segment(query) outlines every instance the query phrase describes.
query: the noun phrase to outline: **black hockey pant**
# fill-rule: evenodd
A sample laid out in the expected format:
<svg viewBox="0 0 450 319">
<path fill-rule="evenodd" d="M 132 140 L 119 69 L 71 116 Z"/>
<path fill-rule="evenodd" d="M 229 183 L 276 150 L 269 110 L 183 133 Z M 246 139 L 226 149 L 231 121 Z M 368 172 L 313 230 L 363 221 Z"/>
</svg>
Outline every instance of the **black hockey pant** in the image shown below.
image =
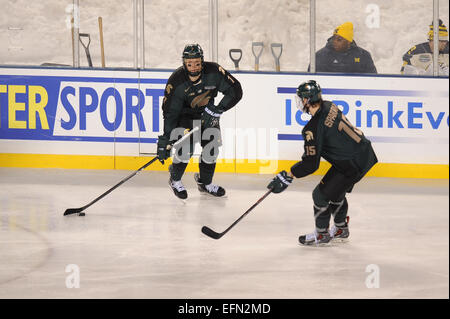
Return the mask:
<svg viewBox="0 0 450 319">
<path fill-rule="evenodd" d="M 199 161 L 199 165 L 200 181 L 206 185 L 211 184 L 214 174 L 216 165 L 216 161 L 221 143 L 220 129 L 210 128 L 206 130 L 202 129 L 200 134 L 193 134 L 190 139 L 190 142 L 185 144 L 180 147 L 173 159 L 171 178 L 176 181 L 181 180 L 190 159 L 194 152 L 194 147 L 198 140 L 194 140 L 199 138 L 201 139 L 200 143 L 202 147 L 202 150 Z M 194 124 L 194 119 L 184 118 L 179 121 L 179 127 L 186 129 L 192 129 Z M 196 122 L 200 123 L 198 119 Z"/>
<path fill-rule="evenodd" d="M 344 226 L 348 210 L 348 203 L 346 198 L 346 194 L 351 192 L 355 183 L 357 183 L 362 177 L 360 174 L 356 175 L 347 176 L 340 172 L 333 166 L 332 166 L 325 175 L 313 191 L 314 211 L 315 223 L 317 231 L 324 231 L 329 228 L 330 218 L 332 215 L 336 226 Z"/>
</svg>

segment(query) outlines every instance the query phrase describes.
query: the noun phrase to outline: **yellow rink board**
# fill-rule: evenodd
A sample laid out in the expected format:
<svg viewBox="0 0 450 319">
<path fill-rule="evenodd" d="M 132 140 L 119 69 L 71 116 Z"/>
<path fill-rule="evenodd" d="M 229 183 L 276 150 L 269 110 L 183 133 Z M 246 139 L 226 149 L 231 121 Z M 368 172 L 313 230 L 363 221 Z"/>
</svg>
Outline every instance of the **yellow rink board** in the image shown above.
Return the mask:
<svg viewBox="0 0 450 319">
<path fill-rule="evenodd" d="M 8 154 L 2 153 L 0 156 L 0 167 L 44 168 L 83 169 L 113 169 L 136 170 L 152 159 L 152 157 L 114 156 L 67 155 L 29 154 Z M 367 176 L 383 177 L 416 178 L 449 179 L 449 165 L 439 164 L 410 164 L 388 163 L 377 163 L 369 172 Z M 265 161 L 259 160 L 233 160 L 219 159 L 217 163 L 216 172 L 240 173 L 253 174 L 273 174 L 283 170 L 288 170 L 297 161 L 287 160 L 269 160 Z M 152 170 L 166 171 L 171 161 L 169 160 L 163 166 L 158 160 L 145 169 Z M 331 165 L 326 162 L 321 162 L 319 169 L 313 174 L 318 175 L 324 175 Z M 187 168 L 188 172 L 198 171 L 198 158 L 193 158 Z"/>
</svg>

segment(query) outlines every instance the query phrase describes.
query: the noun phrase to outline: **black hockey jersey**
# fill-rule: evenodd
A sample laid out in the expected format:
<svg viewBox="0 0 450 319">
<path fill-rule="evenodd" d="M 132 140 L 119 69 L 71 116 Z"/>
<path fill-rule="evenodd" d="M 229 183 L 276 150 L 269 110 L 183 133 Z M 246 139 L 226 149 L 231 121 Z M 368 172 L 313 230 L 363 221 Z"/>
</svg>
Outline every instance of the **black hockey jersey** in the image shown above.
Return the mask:
<svg viewBox="0 0 450 319">
<path fill-rule="evenodd" d="M 320 108 L 303 129 L 302 133 L 304 140 L 304 153 L 301 161 L 291 167 L 292 174 L 298 178 L 309 175 L 316 171 L 319 167 L 321 157 L 333 165 L 339 171 L 347 176 L 359 176 L 361 179 L 370 169 L 377 162 L 377 158 L 369 140 L 364 135 L 361 131 L 352 125 L 338 107 L 329 101 L 323 101 Z"/>
<path fill-rule="evenodd" d="M 228 72 L 216 63 L 210 62 L 204 62 L 201 76 L 196 82 L 192 82 L 187 73 L 183 67 L 178 68 L 170 77 L 166 85 L 164 98 L 162 107 L 164 122 L 164 135 L 169 137 L 172 130 L 176 127 L 181 116 L 189 117 L 195 119 L 199 119 L 205 107 L 214 105 L 214 99 L 220 91 L 224 96 L 216 107 L 224 112 L 230 109 L 236 105 L 242 97 L 242 89 L 239 81 Z"/>
</svg>

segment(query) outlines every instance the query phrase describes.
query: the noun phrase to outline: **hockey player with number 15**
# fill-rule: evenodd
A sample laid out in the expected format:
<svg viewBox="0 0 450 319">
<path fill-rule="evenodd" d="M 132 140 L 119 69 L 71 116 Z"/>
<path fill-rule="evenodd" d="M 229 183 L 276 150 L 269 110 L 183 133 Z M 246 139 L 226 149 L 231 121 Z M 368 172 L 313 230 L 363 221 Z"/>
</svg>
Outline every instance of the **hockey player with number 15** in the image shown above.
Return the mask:
<svg viewBox="0 0 450 319">
<path fill-rule="evenodd" d="M 291 183 L 295 177 L 300 178 L 311 174 L 318 169 L 321 156 L 332 165 L 315 189 L 312 194 L 314 205 L 315 231 L 310 234 L 299 236 L 299 242 L 304 245 L 317 245 L 326 244 L 333 240 L 345 240 L 349 237 L 348 219 L 347 215 L 348 207 L 346 196 L 357 182 L 377 163 L 377 158 L 370 142 L 359 129 L 355 128 L 347 119 L 343 113 L 332 102 L 322 100 L 321 89 L 316 81 L 311 80 L 301 84 L 297 89 L 296 99 L 298 108 L 312 116 L 302 131 L 304 142 L 304 153 L 301 161 L 291 167 L 290 172 L 282 171 L 269 183 L 268 187 L 274 193 L 279 193 L 285 190 Z M 334 226 L 329 230 L 329 226 L 331 215 L 334 220 Z"/>
</svg>

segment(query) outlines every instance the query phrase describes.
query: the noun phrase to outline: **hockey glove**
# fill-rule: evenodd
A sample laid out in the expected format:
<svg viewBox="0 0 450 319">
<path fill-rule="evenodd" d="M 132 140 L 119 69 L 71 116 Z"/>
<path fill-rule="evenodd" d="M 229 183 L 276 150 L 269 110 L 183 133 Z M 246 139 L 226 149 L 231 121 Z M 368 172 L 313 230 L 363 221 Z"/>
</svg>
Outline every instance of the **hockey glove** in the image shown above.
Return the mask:
<svg viewBox="0 0 450 319">
<path fill-rule="evenodd" d="M 157 156 L 159 160 L 163 165 L 165 160 L 170 157 L 170 149 L 169 144 L 170 146 L 169 139 L 163 135 L 162 135 L 158 137 L 157 148 Z"/>
<path fill-rule="evenodd" d="M 213 105 L 213 106 L 206 106 L 202 114 L 201 119 L 202 128 L 204 129 L 211 128 L 220 128 L 220 116 L 222 115 L 223 111 Z"/>
<path fill-rule="evenodd" d="M 292 182 L 293 178 L 289 176 L 287 172 L 283 170 L 279 173 L 273 179 L 266 188 L 271 189 L 273 193 L 280 193 L 284 191 Z"/>
</svg>

